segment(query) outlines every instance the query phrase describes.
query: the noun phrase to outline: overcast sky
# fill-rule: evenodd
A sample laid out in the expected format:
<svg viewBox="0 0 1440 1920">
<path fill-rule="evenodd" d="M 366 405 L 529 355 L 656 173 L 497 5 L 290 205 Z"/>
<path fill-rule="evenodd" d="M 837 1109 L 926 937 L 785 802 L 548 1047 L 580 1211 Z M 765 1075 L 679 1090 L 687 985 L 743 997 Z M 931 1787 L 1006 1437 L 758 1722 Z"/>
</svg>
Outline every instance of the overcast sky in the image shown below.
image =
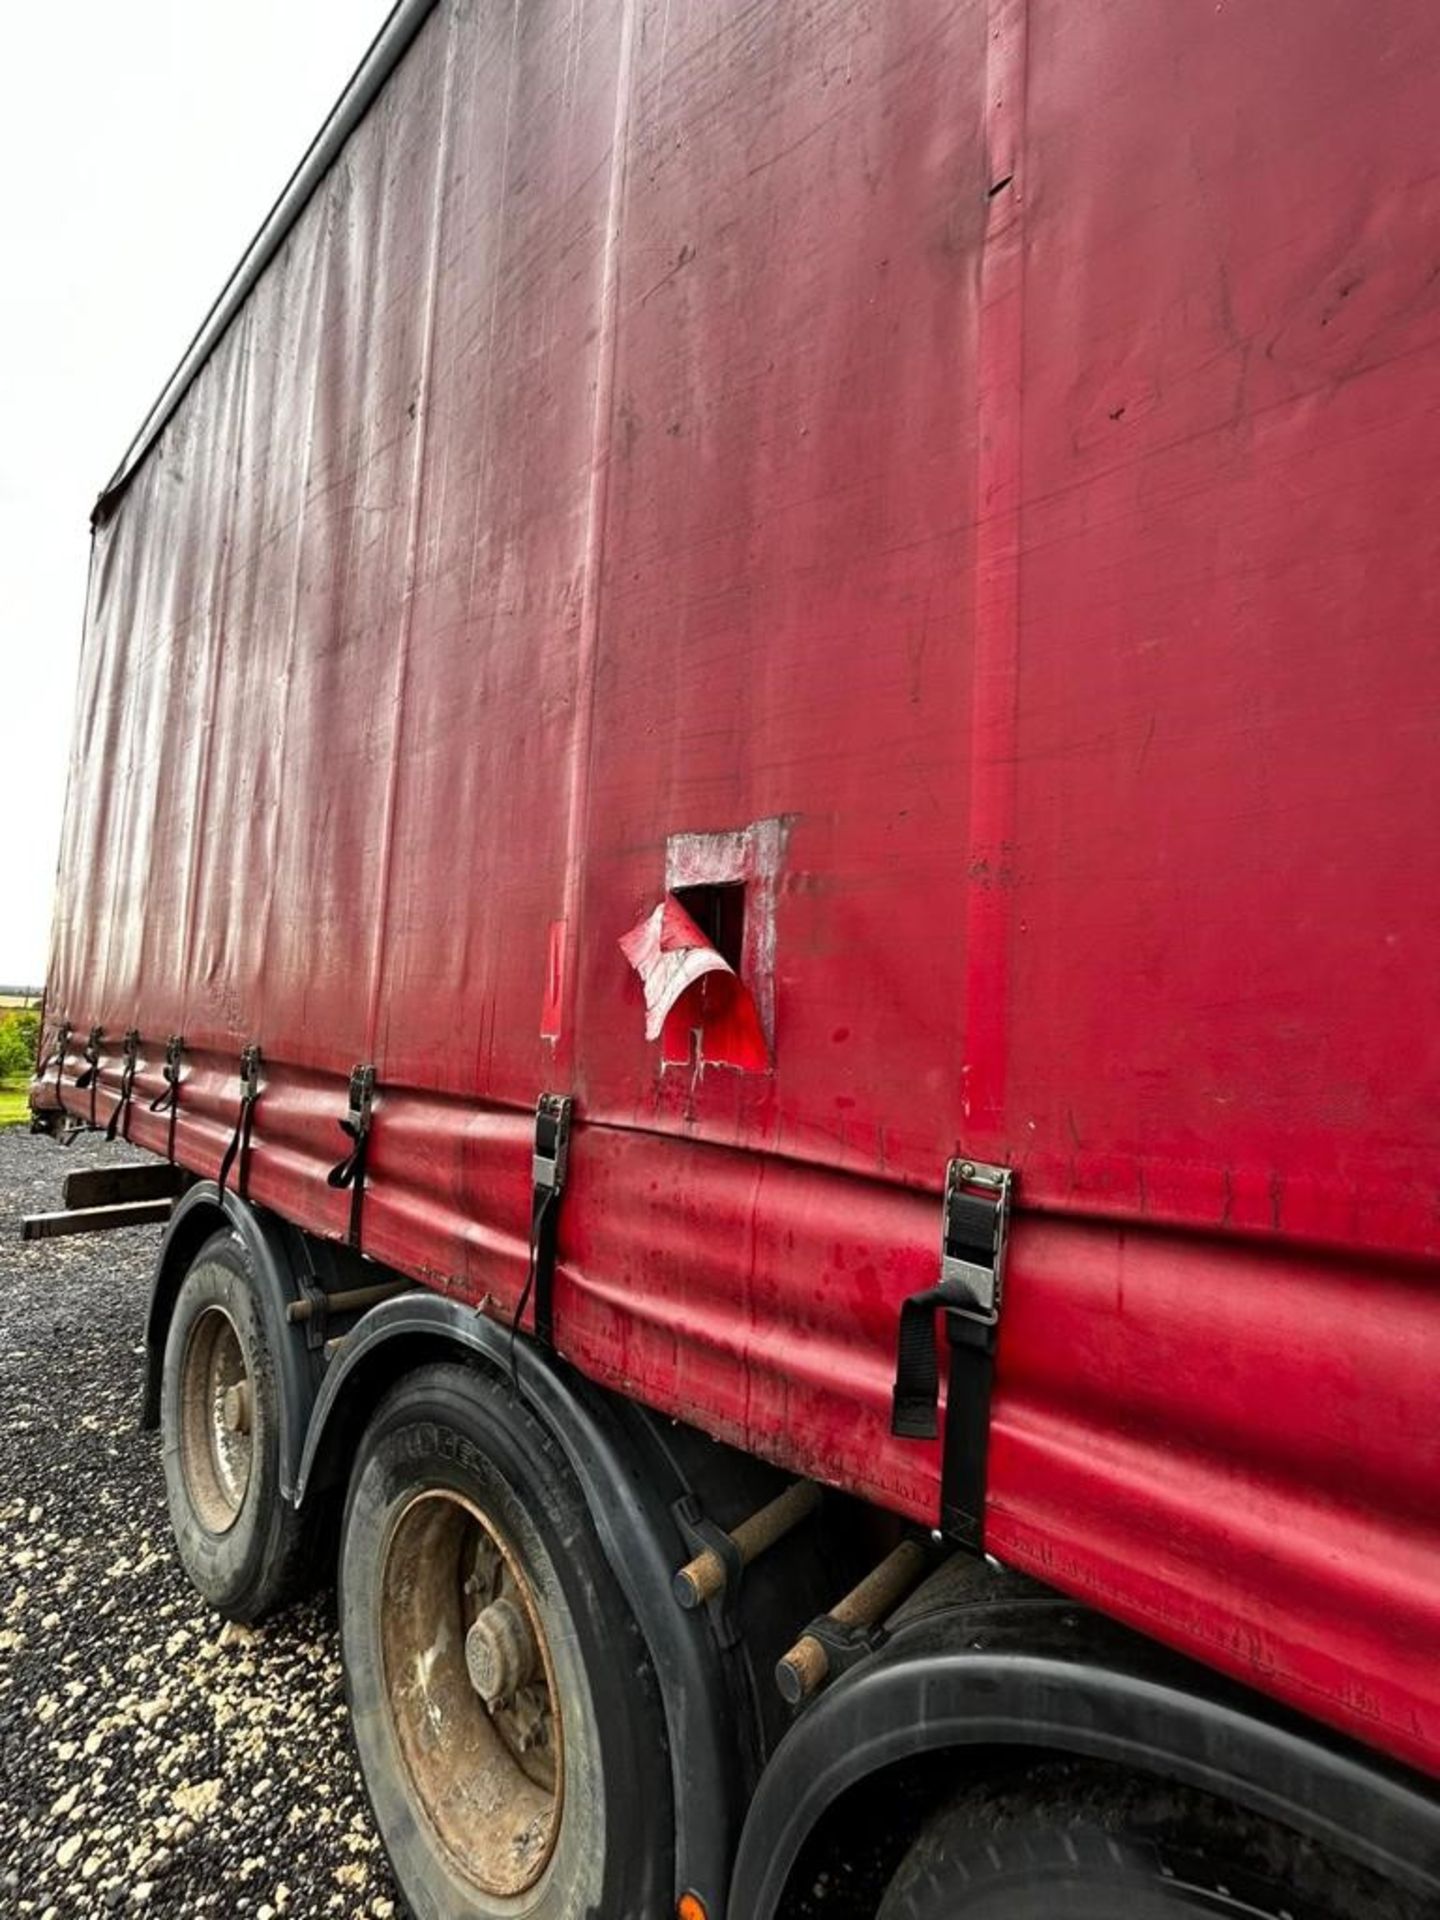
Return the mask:
<svg viewBox="0 0 1440 1920">
<path fill-rule="evenodd" d="M 0 983 L 37 984 L 43 979 L 87 566 L 89 509 L 212 300 L 390 9 L 381 0 L 71 0 L 66 4 L 5 9 L 6 83 L 0 145 L 0 692 Z"/>
</svg>

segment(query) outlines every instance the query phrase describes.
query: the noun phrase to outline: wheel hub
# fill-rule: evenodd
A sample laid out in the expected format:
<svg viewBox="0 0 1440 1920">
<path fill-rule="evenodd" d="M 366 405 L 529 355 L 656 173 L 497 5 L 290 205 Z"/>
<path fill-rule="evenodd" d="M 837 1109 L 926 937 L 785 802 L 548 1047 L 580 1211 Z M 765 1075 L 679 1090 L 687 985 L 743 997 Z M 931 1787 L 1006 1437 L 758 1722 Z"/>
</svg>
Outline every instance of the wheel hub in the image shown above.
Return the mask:
<svg viewBox="0 0 1440 1920">
<path fill-rule="evenodd" d="M 248 1377 L 225 1390 L 222 1406 L 223 1422 L 226 1431 L 233 1434 L 249 1434 L 251 1426 L 250 1384 Z"/>
<path fill-rule="evenodd" d="M 483 1894 L 513 1899 L 536 1885 L 552 1857 L 560 1825 L 563 1795 L 561 1722 L 551 1660 L 531 1586 L 517 1558 L 478 1506 L 448 1489 L 431 1489 L 409 1501 L 394 1522 L 387 1540 L 379 1592 L 379 1626 L 389 1720 L 416 1805 L 458 1872 Z"/>
<path fill-rule="evenodd" d="M 194 1509 L 203 1526 L 212 1534 L 225 1534 L 239 1518 L 249 1486 L 254 1462 L 253 1391 L 245 1351 L 235 1323 L 225 1308 L 213 1303 L 199 1313 L 190 1329 L 181 1369 L 179 1419 L 181 1466 Z"/>
<path fill-rule="evenodd" d="M 504 1596 L 487 1605 L 472 1623 L 466 1635 L 466 1661 L 472 1685 L 491 1711 L 509 1705 L 517 1691 L 533 1678 L 540 1661 L 527 1616 Z"/>
</svg>

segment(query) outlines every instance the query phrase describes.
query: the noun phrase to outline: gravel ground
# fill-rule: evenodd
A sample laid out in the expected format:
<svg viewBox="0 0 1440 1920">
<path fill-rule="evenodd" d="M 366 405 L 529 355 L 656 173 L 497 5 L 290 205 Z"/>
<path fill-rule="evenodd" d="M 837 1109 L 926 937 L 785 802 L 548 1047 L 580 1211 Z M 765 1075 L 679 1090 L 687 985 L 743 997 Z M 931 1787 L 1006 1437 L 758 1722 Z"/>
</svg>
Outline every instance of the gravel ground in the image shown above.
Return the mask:
<svg viewBox="0 0 1440 1920">
<path fill-rule="evenodd" d="M 349 1742 L 331 1595 L 302 1605 L 254 1632 L 224 1623 L 185 1583 L 171 1552 L 157 1437 L 137 1428 L 144 1308 L 158 1228 L 21 1245 L 18 1217 L 58 1207 L 64 1172 L 139 1155 L 84 1138 L 67 1152 L 20 1129 L 0 1130 L 0 1913 L 46 1920 L 141 1911 L 151 1914 L 384 1920 L 401 1911 L 373 1830 Z"/>
</svg>

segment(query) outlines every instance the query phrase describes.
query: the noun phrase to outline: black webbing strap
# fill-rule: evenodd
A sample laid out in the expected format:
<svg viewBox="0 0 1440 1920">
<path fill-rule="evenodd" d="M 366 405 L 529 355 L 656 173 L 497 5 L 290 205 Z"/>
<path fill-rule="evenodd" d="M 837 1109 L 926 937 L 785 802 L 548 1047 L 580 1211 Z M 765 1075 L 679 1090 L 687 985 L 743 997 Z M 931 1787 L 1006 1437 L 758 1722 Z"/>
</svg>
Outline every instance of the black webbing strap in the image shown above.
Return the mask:
<svg viewBox="0 0 1440 1920">
<path fill-rule="evenodd" d="M 985 1505 L 988 1476 L 988 1447 L 997 1329 L 950 1310 L 946 1316 L 950 1355 L 946 1421 L 942 1455 L 941 1494 L 941 1531 L 976 1553 L 983 1551 Z"/>
<path fill-rule="evenodd" d="M 569 1096 L 543 1094 L 537 1103 L 532 1161 L 532 1206 L 527 1276 L 511 1322 L 512 1372 L 514 1368 L 514 1335 L 519 1331 L 533 1292 L 535 1303 L 534 1334 L 542 1344 L 554 1347 L 553 1291 L 558 1242 L 559 1201 L 566 1179 L 573 1099 Z"/>
<path fill-rule="evenodd" d="M 327 1184 L 334 1189 L 350 1189 L 351 1201 L 347 1236 L 349 1244 L 357 1249 L 361 1246 L 362 1212 L 376 1075 L 374 1065 L 357 1065 L 352 1071 L 349 1083 L 349 1105 L 347 1117 L 339 1122 L 341 1129 L 352 1142 L 351 1152 L 328 1173 Z"/>
<path fill-rule="evenodd" d="M 94 1131 L 98 1129 L 97 1108 L 99 1065 L 104 1034 L 102 1027 L 97 1025 L 90 1029 L 84 1055 L 86 1067 L 76 1080 L 77 1091 L 88 1090 L 90 1095 L 89 1130 Z"/>
<path fill-rule="evenodd" d="M 74 1028 L 66 1021 L 58 1029 L 53 1059 L 55 1070 L 55 1090 L 56 1098 L 63 1111 L 62 1080 L 64 1066 Z"/>
<path fill-rule="evenodd" d="M 909 1297 L 901 1306 L 891 1430 L 900 1437 L 931 1438 L 936 1436 L 939 1375 L 935 1322 L 936 1311 L 945 1312 L 950 1358 L 945 1437 L 942 1453 L 941 1523 L 944 1533 L 976 1551 L 982 1550 L 988 1454 L 989 1419 L 1012 1180 L 1010 1170 L 957 1159 L 948 1168 L 943 1220 L 940 1284 Z"/>
<path fill-rule="evenodd" d="M 259 1076 L 262 1060 L 259 1045 L 251 1044 L 243 1048 L 240 1060 L 240 1103 L 235 1130 L 222 1158 L 217 1181 L 222 1200 L 230 1171 L 239 1155 L 237 1190 L 242 1199 L 248 1198 L 248 1170 L 254 1108 L 259 1096 Z"/>
<path fill-rule="evenodd" d="M 68 1021 L 58 1028 L 53 1059 L 55 1074 L 55 1097 L 61 1118 L 60 1126 L 56 1137 L 60 1146 L 65 1147 L 72 1145 L 80 1129 L 79 1122 L 74 1120 L 65 1105 L 63 1094 L 63 1074 L 74 1029 Z M 40 1075 L 49 1070 L 48 1060 Z"/>
<path fill-rule="evenodd" d="M 118 1134 L 128 1141 L 129 1114 L 138 1062 L 140 1036 L 138 1030 L 133 1028 L 126 1031 L 123 1041 L 123 1060 L 118 1098 L 105 1130 L 106 1141 L 114 1142 Z"/>
<path fill-rule="evenodd" d="M 892 1408 L 892 1434 L 907 1438 L 934 1438 L 938 1432 L 937 1415 L 939 1376 L 934 1318 L 937 1309 L 947 1301 L 945 1290 L 937 1286 L 910 1296 L 901 1305 L 897 1349 L 897 1363 Z"/>
<path fill-rule="evenodd" d="M 567 1174 L 570 1121 L 573 1101 L 567 1096 L 546 1095 L 537 1103 L 532 1170 L 532 1218 L 531 1239 L 535 1302 L 535 1336 L 546 1347 L 554 1344 L 553 1290 L 558 1242 L 559 1202 Z"/>
<path fill-rule="evenodd" d="M 164 1089 L 150 1104 L 149 1110 L 156 1113 L 168 1112 L 167 1157 L 174 1164 L 176 1133 L 184 1047 L 183 1035 L 172 1034 L 167 1041 L 165 1064 L 163 1068 Z"/>
</svg>

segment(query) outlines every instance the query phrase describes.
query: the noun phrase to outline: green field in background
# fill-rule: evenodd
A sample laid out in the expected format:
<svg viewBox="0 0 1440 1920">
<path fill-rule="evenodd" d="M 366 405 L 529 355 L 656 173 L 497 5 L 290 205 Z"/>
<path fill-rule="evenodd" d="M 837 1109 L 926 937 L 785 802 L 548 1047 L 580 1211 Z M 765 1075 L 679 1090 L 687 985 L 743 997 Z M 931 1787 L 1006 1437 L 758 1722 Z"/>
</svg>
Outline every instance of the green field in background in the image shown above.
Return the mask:
<svg viewBox="0 0 1440 1920">
<path fill-rule="evenodd" d="M 28 1122 L 29 1112 L 27 1101 L 28 1082 L 23 1079 L 0 1081 L 0 1127 Z"/>
</svg>

